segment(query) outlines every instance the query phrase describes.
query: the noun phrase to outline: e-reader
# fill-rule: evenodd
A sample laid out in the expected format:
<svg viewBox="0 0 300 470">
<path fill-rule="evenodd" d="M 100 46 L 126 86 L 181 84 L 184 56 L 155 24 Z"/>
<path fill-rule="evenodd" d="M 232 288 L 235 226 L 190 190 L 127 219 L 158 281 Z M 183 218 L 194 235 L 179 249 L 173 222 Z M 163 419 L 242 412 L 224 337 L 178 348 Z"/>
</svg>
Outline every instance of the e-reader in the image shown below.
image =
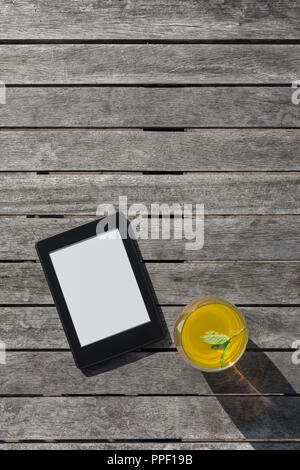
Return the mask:
<svg viewBox="0 0 300 470">
<path fill-rule="evenodd" d="M 130 224 L 121 213 L 116 213 L 37 242 L 36 247 L 45 275 L 77 366 L 83 370 L 128 351 L 138 348 L 162 338 L 164 331 L 154 291 L 136 242 L 129 228 Z"/>
</svg>

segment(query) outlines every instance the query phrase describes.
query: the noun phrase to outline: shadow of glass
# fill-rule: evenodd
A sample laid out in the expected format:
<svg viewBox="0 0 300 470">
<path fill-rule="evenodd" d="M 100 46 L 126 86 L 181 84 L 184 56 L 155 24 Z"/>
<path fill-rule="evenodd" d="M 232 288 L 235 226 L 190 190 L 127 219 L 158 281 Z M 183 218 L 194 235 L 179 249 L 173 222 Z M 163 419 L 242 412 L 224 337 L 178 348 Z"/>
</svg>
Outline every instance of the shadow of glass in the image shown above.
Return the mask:
<svg viewBox="0 0 300 470">
<path fill-rule="evenodd" d="M 266 354 L 258 349 L 256 343 L 249 341 L 248 347 L 257 349 L 253 354 L 244 355 L 237 365 L 226 371 L 215 374 L 206 373 L 204 375 L 211 389 L 214 394 L 226 394 L 238 396 L 218 396 L 217 398 L 224 409 L 246 440 L 250 439 L 291 439 L 300 437 L 300 398 L 284 396 L 261 396 L 265 394 L 285 394 L 292 395 L 296 393 L 291 385 Z M 250 442 L 255 449 L 261 449 L 263 444 L 256 442 Z M 249 396 L 239 396 L 245 394 Z"/>
</svg>

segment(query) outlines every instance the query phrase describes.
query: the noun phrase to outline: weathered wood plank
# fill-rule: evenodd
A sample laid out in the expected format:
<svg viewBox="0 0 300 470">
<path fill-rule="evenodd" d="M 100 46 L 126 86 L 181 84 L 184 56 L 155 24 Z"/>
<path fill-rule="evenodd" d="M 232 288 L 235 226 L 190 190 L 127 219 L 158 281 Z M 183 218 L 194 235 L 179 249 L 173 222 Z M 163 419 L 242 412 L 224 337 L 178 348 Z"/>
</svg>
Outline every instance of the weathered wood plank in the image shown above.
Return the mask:
<svg viewBox="0 0 300 470">
<path fill-rule="evenodd" d="M 205 204 L 205 215 L 252 214 L 258 215 L 279 214 L 300 214 L 298 191 L 299 191 L 299 174 L 281 174 L 233 173 L 217 174 L 213 173 L 184 175 L 83 175 L 34 175 L 30 174 L 2 176 L 0 180 L 0 189 L 1 193 L 0 210 L 1 215 L 47 214 L 78 215 L 95 215 L 98 205 L 105 203 L 114 204 L 118 209 L 119 201 L 119 196 L 127 196 L 128 207 L 133 203 L 144 203 L 147 207 L 147 214 L 150 214 L 150 203 Z"/>
<path fill-rule="evenodd" d="M 70 352 L 7 352 L 6 357 L 6 366 L 0 367 L 0 393 L 7 395 L 54 395 L 69 394 L 73 395 L 88 394 L 115 394 L 120 395 L 145 394 L 149 395 L 156 394 L 168 395 L 187 394 L 197 395 L 232 394 L 250 394 L 254 395 L 269 394 L 288 394 L 300 392 L 300 378 L 297 372 L 297 366 L 291 363 L 291 352 L 247 352 L 233 369 L 219 373 L 215 379 L 206 380 L 206 375 L 201 374 L 198 370 L 191 367 L 175 352 L 139 353 L 132 353 L 122 356 L 103 365 L 103 373 L 88 379 L 76 368 Z"/>
<path fill-rule="evenodd" d="M 234 39 L 238 38 L 261 39 L 294 39 L 299 38 L 299 20 L 300 14 L 298 2 L 293 1 L 281 0 L 275 3 L 246 4 L 242 1 L 230 1 L 223 4 L 208 2 L 204 0 L 179 2 L 175 0 L 164 2 L 160 0 L 125 1 L 121 2 L 117 0 L 110 2 L 100 1 L 91 3 L 86 0 L 62 5 L 59 1 L 36 0 L 29 3 L 25 0 L 20 0 L 16 5 L 3 1 L 1 23 L 1 39 L 142 39 Z"/>
<path fill-rule="evenodd" d="M 155 447 L 155 450 L 254 450 L 300 450 L 300 445 L 299 441 L 290 441 L 274 442 L 270 441 L 256 442 L 209 442 L 169 442 L 163 443 L 155 441 L 149 443 L 143 442 L 131 443 L 133 442 L 122 443 L 118 442 L 112 443 L 84 443 L 80 442 L 70 443 L 63 442 L 43 443 L 0 443 L 0 450 L 113 450 L 153 450 Z"/>
<path fill-rule="evenodd" d="M 214 397 L 208 398 L 150 397 L 91 397 L 52 398 L 0 398 L 1 422 L 0 438 L 44 439 L 150 439 L 176 438 L 201 436 L 209 438 L 216 425 L 212 423 L 212 418 L 219 412 L 217 421 L 219 425 L 214 436 L 215 439 L 233 437 L 241 439 L 242 435 L 235 426 Z M 207 426 L 203 426 L 204 421 L 211 421 Z M 195 406 L 198 411 L 195 415 Z"/>
<path fill-rule="evenodd" d="M 0 107 L 0 127 L 7 127 L 154 127 L 159 126 L 170 127 L 298 127 L 300 123 L 300 108 L 291 101 L 291 87 L 225 87 L 167 87 L 163 88 L 133 87 L 96 87 L 16 87 L 7 88 L 6 97 L 6 105 Z"/>
<path fill-rule="evenodd" d="M 64 349 L 69 347 L 57 313 L 55 307 L 30 307 L 22 306 L 20 307 L 0 307 L 0 317 L 1 329 L 0 339 L 5 341 L 7 349 Z M 300 307 L 239 307 L 245 316 L 251 341 L 247 347 L 255 349 L 255 345 L 259 348 L 291 348 L 292 343 L 295 339 L 300 338 Z M 173 338 L 173 330 L 176 319 L 182 307 L 168 307 L 162 307 L 163 314 L 169 329 L 169 333 Z M 158 344 L 151 345 L 151 347 L 175 347 L 167 341 L 163 341 Z"/>
<path fill-rule="evenodd" d="M 158 296 L 159 302 L 168 304 L 175 303 L 185 303 L 203 295 L 215 295 L 221 297 L 230 298 L 233 303 L 253 303 L 257 304 L 280 303 L 300 303 L 299 289 L 300 275 L 299 263 L 284 262 L 272 263 L 259 262 L 223 263 L 200 263 L 166 264 L 151 264 L 147 266 Z"/>
<path fill-rule="evenodd" d="M 171 240 L 150 240 L 151 226 L 149 222 L 149 240 L 139 240 L 139 246 L 144 260 L 300 260 L 300 247 L 298 241 L 298 236 L 300 229 L 300 216 L 279 216 L 271 217 L 263 216 L 231 217 L 205 217 L 205 241 L 202 250 L 186 250 L 186 240 L 174 240 L 173 220 L 170 220 L 171 230 Z M 0 222 L 0 232 L 2 236 L 2 242 L 0 246 L 0 260 L 30 260 L 37 259 L 37 255 L 34 244 L 39 240 L 53 235 L 88 222 L 95 219 L 89 218 L 80 218 L 48 219 L 15 217 L 1 217 Z M 154 219 L 150 223 L 158 229 L 162 222 L 158 219 Z"/>
<path fill-rule="evenodd" d="M 300 432 L 299 413 L 300 397 L 188 397 L 113 397 L 68 397 L 0 398 L 1 422 L 0 439 L 166 439 L 203 439 L 210 440 L 213 435 L 215 440 L 246 439 L 292 439 L 299 438 Z"/>
<path fill-rule="evenodd" d="M 153 450 L 154 448 L 157 450 L 254 450 L 300 450 L 300 445 L 298 441 L 280 442 L 257 442 L 253 443 L 249 442 L 187 442 L 170 442 L 162 443 L 154 441 L 151 443 L 142 442 L 138 443 L 122 443 L 118 442 L 112 443 L 81 443 L 83 442 L 73 443 L 58 442 L 52 443 L 0 443 L 0 450 L 113 450 Z"/>
<path fill-rule="evenodd" d="M 187 45 L 173 44 L 129 44 L 125 45 L 117 44 L 54 44 L 28 45 L 0 45 L 1 79 L 7 84 L 79 84 L 90 83 L 99 84 L 103 83 L 110 84 L 164 83 L 181 84 L 240 83 L 291 83 L 300 73 L 299 45 L 248 45 L 244 44 L 230 45 L 191 44 Z"/>
<path fill-rule="evenodd" d="M 189 132 L 147 132 L 131 130 L 71 130 L 36 130 L 0 131 L 0 171 L 15 171 L 96 170 L 113 171 L 117 170 L 136 171 L 265 171 L 275 170 L 277 171 L 300 170 L 299 150 L 300 138 L 300 130 L 276 129 L 247 129 L 243 130 L 233 129 L 212 130 L 200 129 Z"/>
<path fill-rule="evenodd" d="M 53 443 L 0 443 L 0 450 L 109 450 L 113 451 L 120 450 L 188 450 L 252 450 L 253 448 L 252 444 L 247 442 L 188 442 L 184 443 L 180 442 L 169 442 L 163 443 L 154 441 L 151 443 L 142 442 L 132 443 L 133 442 L 123 443 L 118 442 L 112 443 L 84 443 L 80 442 L 76 443 L 57 442 Z M 300 444 L 298 442 L 280 443 L 271 443 L 265 443 L 264 447 L 261 443 L 261 448 L 267 448 L 274 449 L 279 448 L 283 450 L 287 449 L 291 450 L 300 448 Z"/>
<path fill-rule="evenodd" d="M 299 285 L 300 279 L 299 262 L 192 262 L 188 263 L 154 263 L 146 264 L 160 304 L 184 304 L 198 297 L 212 295 L 226 298 L 233 303 L 252 304 L 295 304 L 300 303 Z M 0 278 L 0 298 L 2 304 L 36 303 L 41 304 L 48 304 L 53 302 L 40 265 L 36 263 L 1 263 Z"/>
</svg>

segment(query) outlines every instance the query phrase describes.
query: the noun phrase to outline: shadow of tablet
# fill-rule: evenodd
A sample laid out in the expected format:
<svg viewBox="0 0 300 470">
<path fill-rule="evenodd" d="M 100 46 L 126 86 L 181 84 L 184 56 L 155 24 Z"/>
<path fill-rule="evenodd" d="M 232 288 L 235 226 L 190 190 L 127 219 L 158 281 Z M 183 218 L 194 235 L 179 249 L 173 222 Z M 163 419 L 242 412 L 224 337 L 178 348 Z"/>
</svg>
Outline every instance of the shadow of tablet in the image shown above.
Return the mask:
<svg viewBox="0 0 300 470">
<path fill-rule="evenodd" d="M 162 338 L 158 341 L 150 343 L 142 348 L 143 354 L 139 354 L 141 350 L 137 351 L 132 351 L 95 365 L 89 367 L 85 369 L 80 369 L 85 376 L 89 377 L 104 373 L 131 363 L 133 363 L 151 355 L 158 351 L 160 349 L 169 347 L 172 343 L 172 341 L 164 316 L 160 307 L 158 307 L 158 312 L 162 326 L 164 334 Z"/>
<path fill-rule="evenodd" d="M 267 354 L 260 349 L 250 340 L 247 346 L 255 351 L 246 353 L 234 367 L 218 374 L 204 374 L 208 384 L 227 414 L 246 440 L 279 439 L 293 439 L 300 437 L 300 401 L 296 391 Z M 252 441 L 251 445 L 256 449 L 262 448 L 261 442 Z"/>
</svg>

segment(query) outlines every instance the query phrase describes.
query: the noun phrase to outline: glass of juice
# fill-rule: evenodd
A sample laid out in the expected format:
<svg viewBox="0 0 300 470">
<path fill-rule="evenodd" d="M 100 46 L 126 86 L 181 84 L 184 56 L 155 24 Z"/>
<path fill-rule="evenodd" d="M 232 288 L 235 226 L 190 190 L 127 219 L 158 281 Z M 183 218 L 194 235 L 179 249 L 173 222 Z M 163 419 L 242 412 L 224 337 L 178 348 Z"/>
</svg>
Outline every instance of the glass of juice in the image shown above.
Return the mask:
<svg viewBox="0 0 300 470">
<path fill-rule="evenodd" d="M 243 316 L 235 306 L 224 300 L 216 297 L 205 297 L 196 300 L 188 304 L 180 313 L 176 321 L 174 329 L 174 340 L 178 351 L 185 360 L 191 365 L 196 368 L 206 372 L 212 372 L 223 371 L 234 365 L 241 357 L 245 351 L 248 339 L 247 327 Z"/>
</svg>

